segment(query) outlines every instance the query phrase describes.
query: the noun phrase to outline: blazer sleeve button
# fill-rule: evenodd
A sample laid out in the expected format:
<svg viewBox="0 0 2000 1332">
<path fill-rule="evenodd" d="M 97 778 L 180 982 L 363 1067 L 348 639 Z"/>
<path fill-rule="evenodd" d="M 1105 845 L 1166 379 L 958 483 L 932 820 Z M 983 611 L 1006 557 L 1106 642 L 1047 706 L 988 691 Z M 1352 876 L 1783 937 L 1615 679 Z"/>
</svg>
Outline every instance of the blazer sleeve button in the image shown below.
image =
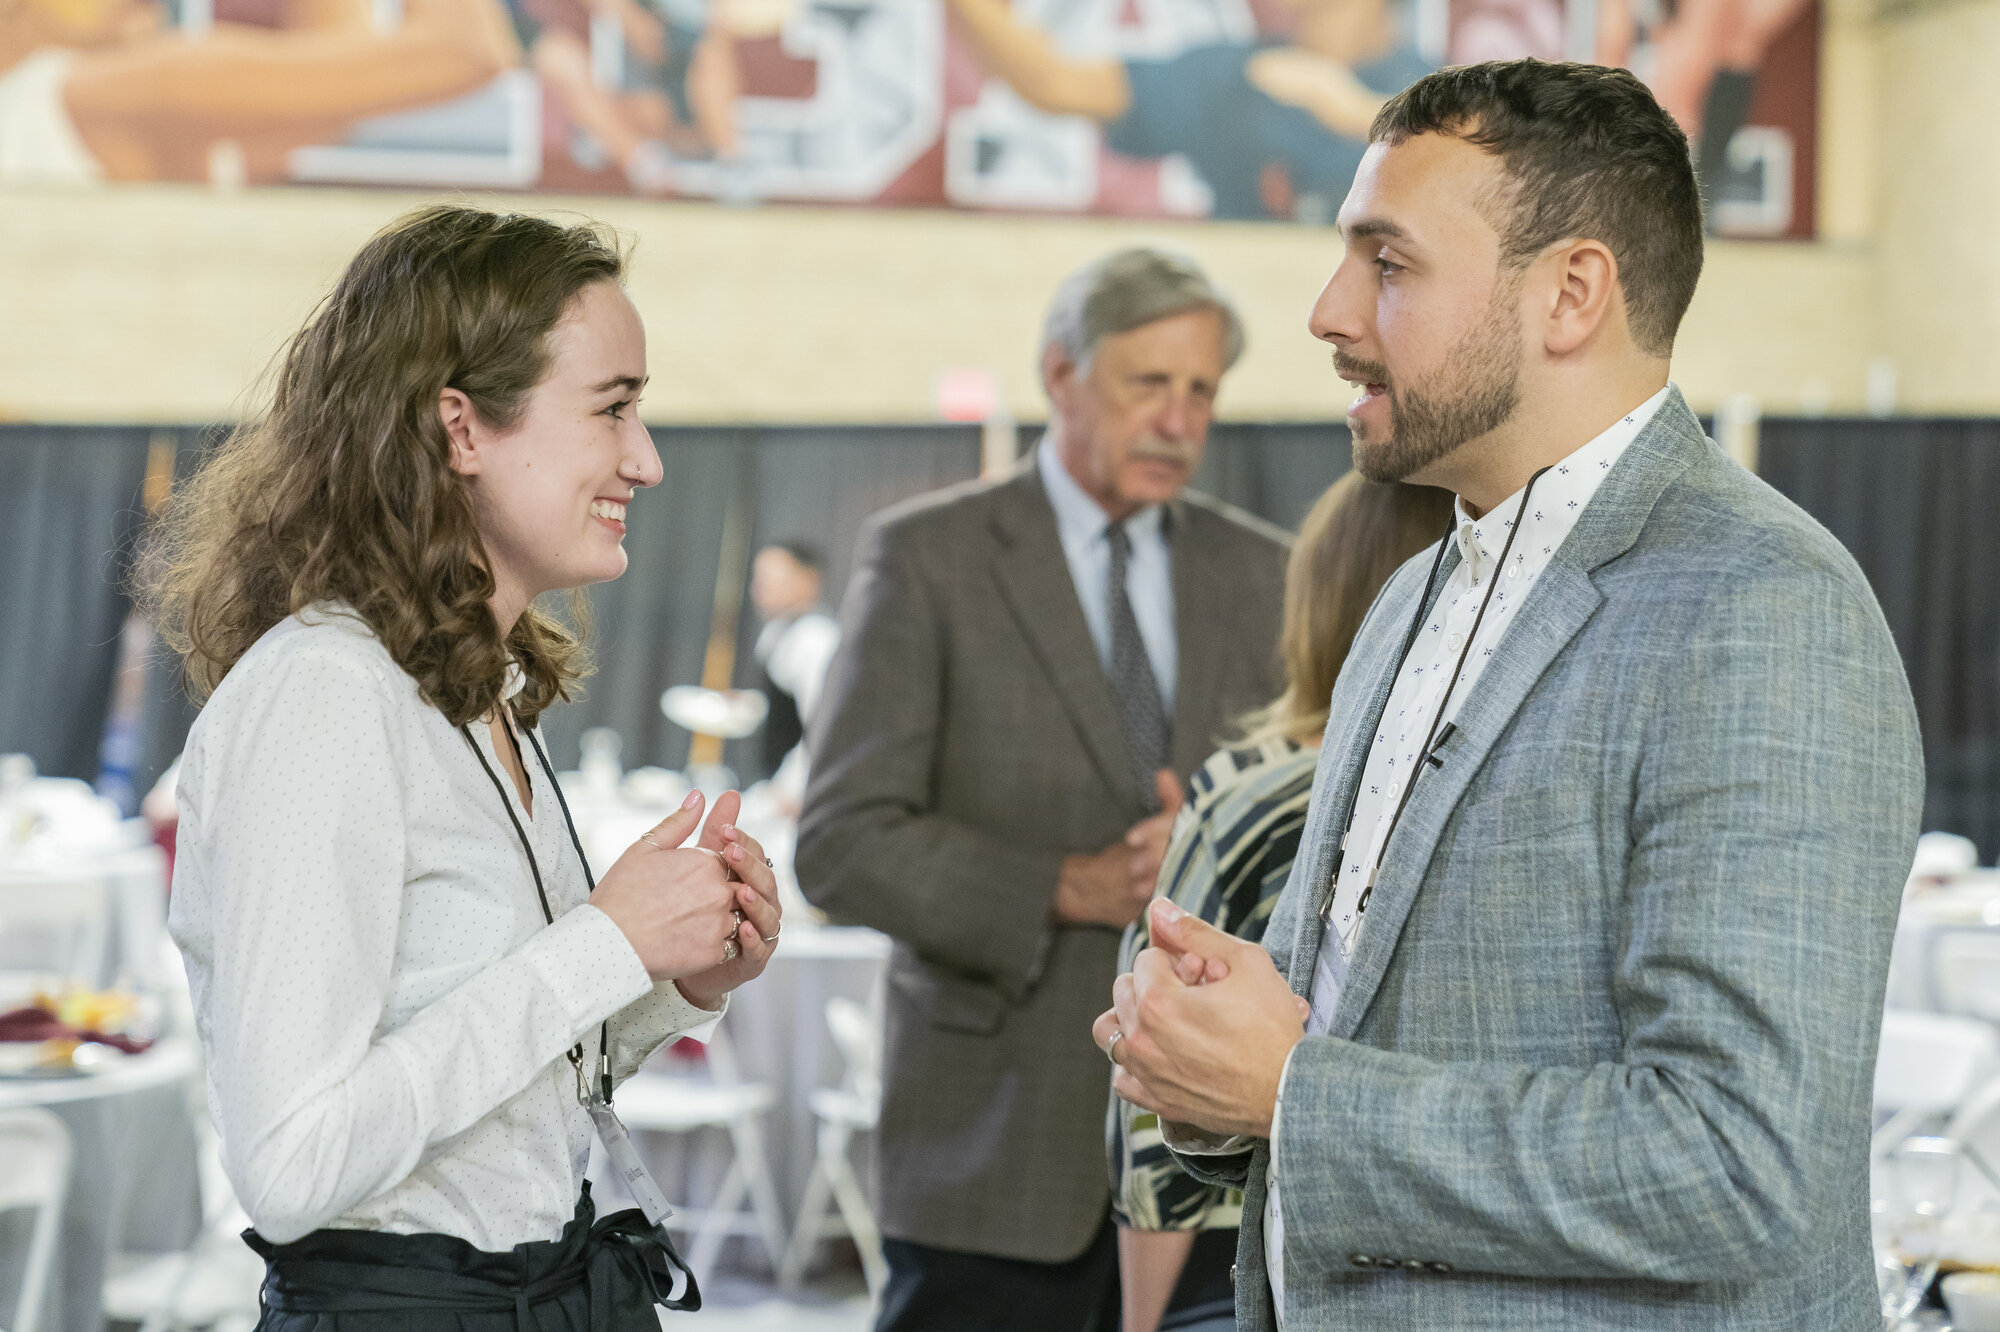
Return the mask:
<svg viewBox="0 0 2000 1332">
<path fill-rule="evenodd" d="M 1404 1259 L 1400 1265 L 1403 1270 L 1415 1274 L 1421 1274 L 1427 1270 L 1427 1264 L 1421 1260 L 1411 1259 Z"/>
<path fill-rule="evenodd" d="M 1376 1261 L 1372 1256 L 1356 1252 L 1348 1254 L 1348 1260 L 1353 1267 L 1360 1269 L 1369 1269 L 1375 1267 Z"/>
<path fill-rule="evenodd" d="M 1237 1280 L 1237 1265 L 1233 1262 L 1229 1270 L 1229 1279 L 1232 1289 L 1235 1288 Z"/>
<path fill-rule="evenodd" d="M 1452 1275 L 1456 1270 L 1450 1263 L 1438 1261 L 1427 1264 L 1429 1272 L 1440 1275 Z"/>
</svg>

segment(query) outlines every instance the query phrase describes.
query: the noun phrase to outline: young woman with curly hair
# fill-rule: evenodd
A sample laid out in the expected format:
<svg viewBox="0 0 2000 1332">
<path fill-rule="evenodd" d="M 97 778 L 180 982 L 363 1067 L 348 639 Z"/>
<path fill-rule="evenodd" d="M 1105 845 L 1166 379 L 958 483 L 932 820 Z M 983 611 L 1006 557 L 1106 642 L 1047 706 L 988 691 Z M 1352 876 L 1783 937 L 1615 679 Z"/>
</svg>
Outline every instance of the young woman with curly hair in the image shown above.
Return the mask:
<svg viewBox="0 0 2000 1332">
<path fill-rule="evenodd" d="M 719 797 L 702 830 L 699 795 L 628 850 L 593 888 L 535 722 L 583 673 L 582 643 L 534 601 L 623 573 L 626 506 L 662 477 L 658 455 L 633 409 L 646 375 L 643 326 L 620 285 L 623 257 L 595 228 L 442 206 L 402 218 L 365 245 L 285 355 L 268 413 L 233 436 L 175 498 L 151 590 L 156 613 L 207 703 L 190 736 L 179 780 L 182 817 L 170 926 L 185 955 L 225 1163 L 269 1265 L 262 1328 L 361 1332 L 413 1326 L 651 1329 L 674 1287 L 672 1247 L 636 1211 L 596 1221 L 583 1176 L 596 1102 L 663 1042 L 713 1020 L 730 990 L 761 972 L 781 931 L 776 889 L 761 847 L 733 828 L 739 798 Z"/>
</svg>

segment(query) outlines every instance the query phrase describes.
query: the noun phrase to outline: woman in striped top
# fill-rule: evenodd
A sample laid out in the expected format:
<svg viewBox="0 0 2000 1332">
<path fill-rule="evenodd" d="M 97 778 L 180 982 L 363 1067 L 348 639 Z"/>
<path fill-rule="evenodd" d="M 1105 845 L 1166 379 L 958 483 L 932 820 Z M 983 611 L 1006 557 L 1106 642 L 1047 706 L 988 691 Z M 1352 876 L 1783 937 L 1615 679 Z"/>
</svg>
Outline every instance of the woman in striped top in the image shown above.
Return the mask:
<svg viewBox="0 0 2000 1332">
<path fill-rule="evenodd" d="M 1157 891 L 1200 918 L 1250 941 L 1260 939 L 1298 848 L 1311 794 L 1315 764 L 1335 678 L 1368 608 L 1395 568 L 1437 539 L 1446 526 L 1451 496 L 1433 488 L 1371 482 L 1350 471 L 1319 498 L 1303 524 L 1288 565 L 1280 646 L 1287 673 L 1287 689 L 1273 704 L 1243 720 L 1244 739 L 1213 754 L 1196 773 L 1159 876 Z M 1177 1168 L 1161 1140 L 1157 1118 L 1113 1096 L 1106 1116 L 1113 1214 L 1118 1227 L 1125 1332 L 1234 1326 L 1229 1276 L 1241 1210 L 1240 1192 L 1203 1185 Z M 1127 972 L 1148 939 L 1145 913 L 1125 935 L 1119 970 Z"/>
</svg>

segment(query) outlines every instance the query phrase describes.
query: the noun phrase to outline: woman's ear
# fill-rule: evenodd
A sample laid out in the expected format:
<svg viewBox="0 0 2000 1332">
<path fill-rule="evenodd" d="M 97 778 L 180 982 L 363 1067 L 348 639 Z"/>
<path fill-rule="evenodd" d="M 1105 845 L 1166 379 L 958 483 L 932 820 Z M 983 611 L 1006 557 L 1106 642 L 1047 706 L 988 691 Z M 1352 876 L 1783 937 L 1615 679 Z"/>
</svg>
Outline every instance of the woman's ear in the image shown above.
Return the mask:
<svg viewBox="0 0 2000 1332">
<path fill-rule="evenodd" d="M 467 395 L 456 388 L 446 387 L 440 391 L 439 402 L 440 420 L 446 434 L 450 451 L 449 464 L 456 473 L 468 476 L 477 475 L 482 469 L 482 455 L 478 417 Z"/>
</svg>

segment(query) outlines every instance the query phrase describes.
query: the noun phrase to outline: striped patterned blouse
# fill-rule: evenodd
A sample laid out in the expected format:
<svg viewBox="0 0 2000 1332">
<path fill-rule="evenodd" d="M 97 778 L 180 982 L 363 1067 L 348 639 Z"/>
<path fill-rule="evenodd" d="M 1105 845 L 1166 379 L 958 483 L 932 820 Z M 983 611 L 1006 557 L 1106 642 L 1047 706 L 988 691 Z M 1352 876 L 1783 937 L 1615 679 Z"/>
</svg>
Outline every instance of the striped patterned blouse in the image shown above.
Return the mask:
<svg viewBox="0 0 2000 1332">
<path fill-rule="evenodd" d="M 1218 751 L 1192 776 L 1190 800 L 1180 816 L 1160 873 L 1158 891 L 1205 921 L 1251 942 L 1260 939 L 1296 856 L 1312 790 L 1317 753 L 1280 738 L 1257 745 Z M 1111 1095 L 1106 1119 L 1114 1221 L 1125 1227 L 1144 1230 L 1233 1229 L 1241 1220 L 1241 1192 L 1201 1184 L 1180 1170 L 1163 1144 L 1156 1117 Z M 1145 915 L 1125 932 L 1119 969 L 1126 972 L 1149 940 Z"/>
</svg>

